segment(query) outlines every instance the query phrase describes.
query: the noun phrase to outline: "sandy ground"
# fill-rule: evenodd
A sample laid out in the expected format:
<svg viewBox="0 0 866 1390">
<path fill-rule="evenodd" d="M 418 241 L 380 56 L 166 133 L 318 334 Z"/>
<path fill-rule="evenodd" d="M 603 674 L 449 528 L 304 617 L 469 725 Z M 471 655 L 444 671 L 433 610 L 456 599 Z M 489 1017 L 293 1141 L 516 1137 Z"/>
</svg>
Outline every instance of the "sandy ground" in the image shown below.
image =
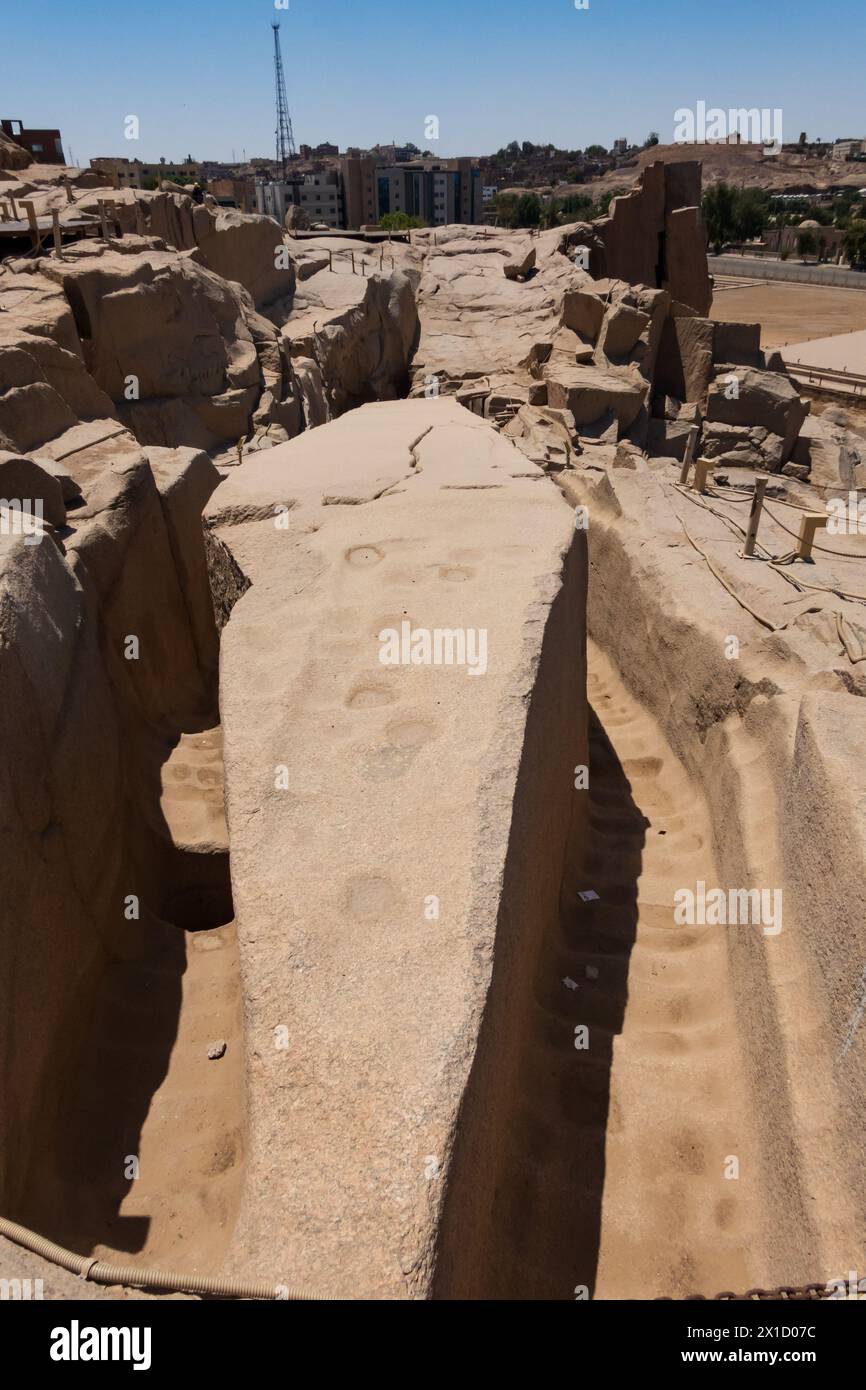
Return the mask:
<svg viewBox="0 0 866 1390">
<path fill-rule="evenodd" d="M 866 329 L 855 332 L 821 339 L 812 339 L 803 343 L 790 345 L 784 355 L 786 363 L 804 363 L 809 366 L 820 367 L 866 375 Z"/>
<path fill-rule="evenodd" d="M 866 290 L 818 286 L 793 282 L 763 282 L 750 285 L 727 288 L 725 280 L 719 277 L 710 313 L 714 319 L 738 322 L 761 322 L 761 343 L 763 347 L 775 347 L 834 336 L 866 328 Z"/>
<path fill-rule="evenodd" d="M 561 931 L 542 953 L 535 987 L 536 1017 L 521 1079 L 527 1114 L 523 1151 L 513 1152 L 511 1178 L 525 1205 L 515 1204 L 518 1245 L 529 1265 L 547 1270 L 550 1297 L 575 1297 L 580 1287 L 601 1299 L 675 1297 L 751 1287 L 758 1271 L 751 1267 L 749 1231 L 757 1227 L 756 1193 L 748 1177 L 757 1171 L 747 1083 L 740 1053 L 724 932 L 675 925 L 674 892 L 701 879 L 717 885 L 708 811 L 654 722 L 628 693 L 609 659 L 590 641 L 588 691 L 591 705 L 589 834 L 579 837 L 578 856 L 563 903 Z M 730 1155 L 740 1161 L 740 1178 L 725 1177 Z M 575 1039 L 578 1026 L 588 1027 L 588 1046 L 581 1051 Z M 599 899 L 584 902 L 578 896 L 590 889 Z"/>
</svg>

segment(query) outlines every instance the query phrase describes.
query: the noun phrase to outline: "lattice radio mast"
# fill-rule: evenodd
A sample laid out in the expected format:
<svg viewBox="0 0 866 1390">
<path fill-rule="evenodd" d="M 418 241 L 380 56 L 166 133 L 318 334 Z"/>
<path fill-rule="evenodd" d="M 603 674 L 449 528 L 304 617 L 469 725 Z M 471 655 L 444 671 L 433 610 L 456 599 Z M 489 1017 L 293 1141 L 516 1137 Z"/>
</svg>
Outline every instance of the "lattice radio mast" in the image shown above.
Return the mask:
<svg viewBox="0 0 866 1390">
<path fill-rule="evenodd" d="M 294 139 L 291 119 L 288 108 L 285 79 L 279 36 L 279 22 L 271 22 L 274 33 L 276 107 L 277 117 L 276 140 L 276 158 L 281 167 L 285 177 L 287 160 L 295 158 L 297 154 Z"/>
</svg>

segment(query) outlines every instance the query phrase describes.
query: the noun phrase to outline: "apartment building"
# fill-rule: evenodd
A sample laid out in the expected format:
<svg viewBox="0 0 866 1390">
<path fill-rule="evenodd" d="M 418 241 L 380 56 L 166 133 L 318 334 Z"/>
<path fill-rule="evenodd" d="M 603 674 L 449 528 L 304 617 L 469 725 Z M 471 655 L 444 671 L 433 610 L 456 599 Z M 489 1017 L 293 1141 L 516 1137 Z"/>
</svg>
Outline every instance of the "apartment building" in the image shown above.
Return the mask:
<svg viewBox="0 0 866 1390">
<path fill-rule="evenodd" d="M 419 217 L 432 226 L 460 223 L 479 223 L 483 216 L 483 198 L 480 171 L 473 168 L 469 158 L 438 161 L 432 160 L 416 160 L 404 165 L 377 170 L 378 217 L 390 212 L 402 212 Z"/>
<path fill-rule="evenodd" d="M 90 162 L 91 169 L 112 181 L 113 187 L 142 189 L 166 180 L 183 185 L 200 182 L 202 178 L 202 167 L 200 163 L 187 161 L 179 164 L 169 163 L 163 157 L 157 164 L 146 164 L 139 160 L 130 160 L 124 157 L 94 157 Z"/>
<path fill-rule="evenodd" d="M 346 226 L 353 229 L 376 224 L 385 214 L 401 212 L 419 217 L 432 226 L 454 223 L 477 223 L 483 220 L 483 198 L 480 173 L 468 158 L 443 160 L 421 159 L 389 164 L 379 164 L 373 156 L 348 156 L 341 160 L 340 174 L 344 189 Z"/>
<path fill-rule="evenodd" d="M 259 212 L 273 217 L 282 225 L 289 207 L 293 205 L 302 207 L 309 216 L 311 223 L 324 224 L 330 228 L 339 229 L 345 226 L 344 190 L 338 171 L 324 171 L 292 179 L 267 181 L 261 180 L 256 181 L 256 207 Z"/>
<path fill-rule="evenodd" d="M 376 224 L 379 216 L 376 177 L 376 160 L 370 156 L 350 155 L 340 159 L 340 175 L 344 197 L 345 227 L 358 230 L 362 226 Z"/>
<path fill-rule="evenodd" d="M 139 161 L 132 162 L 128 158 L 116 157 L 98 157 L 90 159 L 90 168 L 102 176 L 110 179 L 113 187 L 142 189 L 142 166 Z"/>
<path fill-rule="evenodd" d="M 856 159 L 866 153 L 866 139 L 859 139 L 845 138 L 834 141 L 831 157 L 832 163 L 842 163 L 852 159 Z"/>
</svg>

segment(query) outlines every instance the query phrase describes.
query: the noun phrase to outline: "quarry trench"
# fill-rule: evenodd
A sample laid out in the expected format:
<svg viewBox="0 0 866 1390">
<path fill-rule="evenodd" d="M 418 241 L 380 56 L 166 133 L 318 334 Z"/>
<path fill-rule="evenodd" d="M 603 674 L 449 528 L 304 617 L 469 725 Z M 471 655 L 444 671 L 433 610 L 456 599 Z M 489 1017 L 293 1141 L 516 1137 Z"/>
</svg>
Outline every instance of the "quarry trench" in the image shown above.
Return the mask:
<svg viewBox="0 0 866 1390">
<path fill-rule="evenodd" d="M 232 910 L 222 784 L 221 732 L 218 727 L 153 738 L 153 775 L 159 779 L 159 813 L 153 817 L 170 843 L 158 862 L 164 873 L 150 876 L 139 906 L 140 921 L 128 921 L 125 942 L 106 951 L 90 1008 L 79 1035 L 74 1066 L 51 1117 L 51 1131 L 63 1141 L 40 1144 L 15 1218 L 71 1250 L 125 1266 L 157 1267 L 195 1274 L 216 1274 L 230 1239 L 240 1198 L 246 1129 L 242 1000 L 236 931 Z"/>
<path fill-rule="evenodd" d="M 483 1298 L 649 1298 L 750 1287 L 762 1276 L 749 1237 L 759 1224 L 754 1184 L 723 1180 L 730 1154 L 753 1172 L 754 1137 L 723 936 L 673 925 L 673 894 L 685 881 L 717 881 L 709 809 L 652 716 L 629 693 L 609 654 L 590 640 L 588 657 L 589 791 L 577 814 L 564 875 L 558 929 L 545 935 L 531 968 L 531 1000 L 513 1074 L 504 1158 L 491 1198 L 499 1233 L 496 1265 L 479 1259 L 460 1271 L 455 1292 Z M 36 1165 L 16 1218 L 77 1251 L 131 1265 L 172 1267 L 197 1274 L 221 1273 L 242 1199 L 246 1129 L 242 981 L 229 881 L 220 728 L 195 727 L 153 740 L 150 775 L 159 770 L 159 820 L 173 847 L 134 950 L 107 961 L 81 1043 L 75 1086 L 65 1091 L 53 1121 L 64 1147 Z M 492 1175 L 478 1172 L 471 1181 L 483 1193 Z M 219 1039 L 226 1052 L 210 1060 L 207 1048 Z M 579 1050 L 576 1030 L 586 1027 L 590 1045 Z"/>
<path fill-rule="evenodd" d="M 734 1154 L 746 1173 L 754 1172 L 754 1138 L 749 1129 L 750 1106 L 722 933 L 675 925 L 672 906 L 677 888 L 696 879 L 718 882 L 708 808 L 651 715 L 630 695 L 611 658 L 590 640 L 588 651 L 590 742 L 588 812 L 582 844 L 576 843 L 563 898 L 560 937 L 545 947 L 536 978 L 538 1042 L 527 1060 L 525 1095 L 543 1095 L 548 1066 L 559 1072 L 554 1125 L 571 1133 L 552 1180 L 567 1218 L 551 1225 L 547 1245 L 556 1265 L 575 1273 L 574 1288 L 549 1295 L 644 1299 L 749 1287 L 755 1281 L 748 1240 L 757 1218 L 755 1185 L 725 1180 L 725 1165 Z M 577 1052 L 577 1027 L 588 1028 L 587 1051 Z M 579 1199 L 567 1197 L 576 1172 L 581 1175 Z M 576 1035 L 563 1038 L 560 1022 Z"/>
<path fill-rule="evenodd" d="M 631 695 L 611 656 L 590 637 L 587 644 L 588 788 L 575 793 L 574 814 L 561 884 L 559 920 L 524 961 L 529 1007 L 513 1011 L 520 1036 L 511 1075 L 496 1078 L 507 1099 L 494 1122 L 502 1142 L 496 1161 L 482 1172 L 476 1158 L 457 1166 L 454 1214 L 446 1215 L 437 1297 L 562 1300 L 678 1298 L 753 1287 L 767 1275 L 759 1239 L 762 1193 L 757 1180 L 758 1140 L 724 932 L 674 923 L 676 889 L 699 878 L 718 883 L 711 813 L 702 791 L 680 763 L 655 718 Z M 486 1235 L 468 1235 L 473 1208 L 490 1213 Z"/>
</svg>

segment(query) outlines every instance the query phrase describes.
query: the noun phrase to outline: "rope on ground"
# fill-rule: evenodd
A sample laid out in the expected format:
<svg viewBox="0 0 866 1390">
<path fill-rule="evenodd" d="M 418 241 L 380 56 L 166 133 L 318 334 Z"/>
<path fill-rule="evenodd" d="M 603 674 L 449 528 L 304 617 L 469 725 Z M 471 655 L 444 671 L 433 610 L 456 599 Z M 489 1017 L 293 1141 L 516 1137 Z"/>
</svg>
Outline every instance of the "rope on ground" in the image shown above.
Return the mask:
<svg viewBox="0 0 866 1390">
<path fill-rule="evenodd" d="M 691 536 L 682 518 L 677 515 L 687 540 L 702 557 L 717 580 L 738 604 L 770 632 L 774 634 L 784 631 L 803 616 L 831 611 L 835 620 L 837 635 L 850 662 L 855 665 L 866 659 L 866 646 L 848 620 L 837 610 L 828 610 L 821 606 L 813 606 L 804 609 L 793 618 L 782 624 L 775 624 L 746 602 L 714 564 L 710 557 Z M 792 579 L 771 563 L 773 569 L 799 589 L 806 588 L 833 593 L 843 597 L 838 591 L 819 586 L 804 584 Z"/>
<path fill-rule="evenodd" d="M 780 631 L 779 627 L 756 610 L 739 595 L 733 586 L 717 568 L 707 553 L 691 536 L 682 517 L 675 513 L 690 544 L 703 559 L 717 580 L 743 609 L 749 613 L 757 622 L 771 632 Z"/>
<path fill-rule="evenodd" d="M 757 548 L 761 550 L 770 567 L 786 581 L 801 592 L 809 591 L 828 594 L 854 602 L 866 603 L 866 594 L 855 593 L 830 585 L 818 585 L 786 574 L 780 566 L 792 563 L 797 557 L 794 551 L 782 556 L 773 556 L 760 542 L 756 542 Z M 724 522 L 733 533 L 745 539 L 746 531 L 730 518 L 707 503 L 704 496 L 685 488 L 678 484 L 673 484 L 675 490 L 703 509 L 710 512 Z M 685 531 L 685 526 L 680 516 L 676 514 Z M 709 564 L 711 563 L 703 551 L 700 551 Z"/>
<path fill-rule="evenodd" d="M 121 1266 L 78 1255 L 24 1227 L 0 1216 L 0 1235 L 29 1250 L 41 1258 L 89 1281 L 102 1285 L 118 1285 L 165 1292 L 181 1292 L 212 1297 L 262 1300 L 321 1301 L 319 1296 L 304 1290 L 261 1281 L 226 1277 L 186 1274 L 176 1272 Z"/>
<path fill-rule="evenodd" d="M 835 558 L 856 559 L 866 559 L 866 555 L 862 552 L 839 551 L 820 545 L 813 541 L 812 548 Z M 782 523 L 769 506 L 765 499 L 764 507 L 777 525 L 794 539 L 799 540 L 798 535 Z M 796 508 L 805 511 L 806 509 Z"/>
</svg>

